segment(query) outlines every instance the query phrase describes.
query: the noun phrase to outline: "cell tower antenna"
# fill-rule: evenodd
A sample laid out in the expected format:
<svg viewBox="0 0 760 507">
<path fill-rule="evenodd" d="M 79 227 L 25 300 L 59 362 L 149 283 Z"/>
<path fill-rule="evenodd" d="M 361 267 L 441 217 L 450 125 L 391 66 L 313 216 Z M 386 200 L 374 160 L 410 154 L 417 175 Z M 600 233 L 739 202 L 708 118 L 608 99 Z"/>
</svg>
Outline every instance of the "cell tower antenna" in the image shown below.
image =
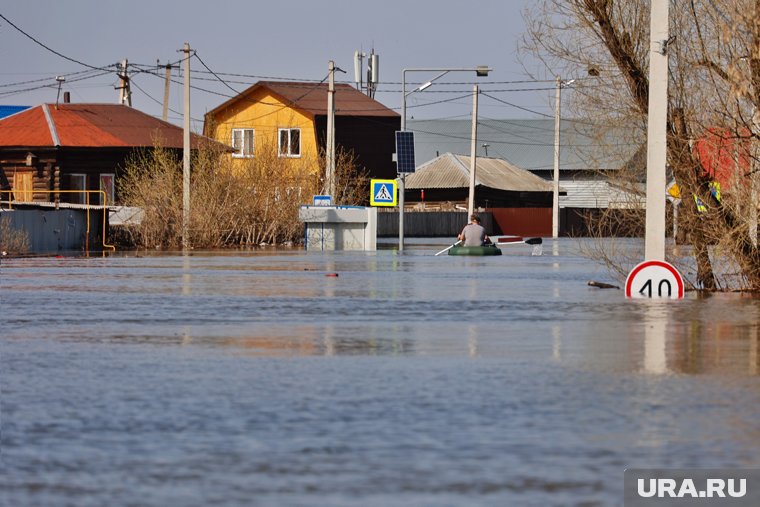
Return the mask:
<svg viewBox="0 0 760 507">
<path fill-rule="evenodd" d="M 362 73 L 363 67 L 363 59 L 366 55 L 360 50 L 354 51 L 354 80 L 358 89 L 361 90 L 363 87 Z"/>
<path fill-rule="evenodd" d="M 373 98 L 379 81 L 379 54 L 376 54 L 373 46 L 368 58 L 367 81 L 367 95 Z"/>
</svg>

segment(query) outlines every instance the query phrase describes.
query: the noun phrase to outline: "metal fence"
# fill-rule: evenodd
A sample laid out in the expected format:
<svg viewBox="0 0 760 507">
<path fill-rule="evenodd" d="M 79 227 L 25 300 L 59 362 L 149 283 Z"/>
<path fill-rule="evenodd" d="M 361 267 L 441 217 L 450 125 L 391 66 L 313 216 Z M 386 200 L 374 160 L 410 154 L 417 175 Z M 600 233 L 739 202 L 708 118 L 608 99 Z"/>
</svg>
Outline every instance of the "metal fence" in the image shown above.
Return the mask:
<svg viewBox="0 0 760 507">
<path fill-rule="evenodd" d="M 410 237 L 443 237 L 456 236 L 468 222 L 468 216 L 466 212 L 458 211 L 414 212 L 405 211 L 404 216 L 404 235 Z M 399 219 L 397 211 L 378 213 L 378 237 L 389 237 L 398 236 L 398 223 Z M 493 218 L 490 212 L 479 213 L 481 224 L 488 231 L 493 231 Z"/>
<path fill-rule="evenodd" d="M 26 241 L 29 253 L 40 254 L 54 253 L 65 251 L 89 251 L 95 249 L 100 249 L 103 242 L 99 232 L 103 230 L 101 222 L 103 212 L 97 211 L 77 209 L 23 210 L 1 210 L 0 219 L 13 231 L 22 231 L 26 236 Z"/>
</svg>

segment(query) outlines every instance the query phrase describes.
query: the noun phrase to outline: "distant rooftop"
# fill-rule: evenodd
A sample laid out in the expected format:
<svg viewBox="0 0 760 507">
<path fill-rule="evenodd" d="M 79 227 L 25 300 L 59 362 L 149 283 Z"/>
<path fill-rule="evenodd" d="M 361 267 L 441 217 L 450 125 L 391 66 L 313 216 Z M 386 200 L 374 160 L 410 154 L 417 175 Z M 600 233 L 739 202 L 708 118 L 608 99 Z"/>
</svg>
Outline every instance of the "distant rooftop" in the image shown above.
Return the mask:
<svg viewBox="0 0 760 507">
<path fill-rule="evenodd" d="M 531 171 L 554 170 L 554 118 L 540 119 L 480 119 L 478 123 L 477 155 L 505 159 L 519 168 Z M 626 164 L 645 141 L 639 132 L 632 128 L 606 127 L 579 120 L 568 119 L 561 122 L 560 170 L 617 170 Z M 471 149 L 471 120 L 408 120 L 407 128 L 415 132 L 415 155 L 418 166 L 447 152 L 469 156 Z"/>
<path fill-rule="evenodd" d="M 0 119 L 25 110 L 32 106 L 8 105 L 0 105 Z"/>
<path fill-rule="evenodd" d="M 124 105 L 114 104 L 70 104 L 44 104 L 29 108 L 0 120 L 0 147 L 66 147 L 89 148 L 118 147 L 152 147 L 158 144 L 167 148 L 183 148 L 183 132 L 181 128 L 153 117 L 136 109 Z M 200 137 L 191 133 L 191 146 L 196 147 Z"/>
<path fill-rule="evenodd" d="M 552 184 L 528 171 L 519 168 L 500 158 L 477 157 L 475 186 L 481 186 L 499 190 L 521 192 L 551 192 L 553 188 Z M 407 176 L 406 183 L 406 189 L 442 189 L 465 188 L 469 187 L 471 157 L 447 153 L 417 167 L 417 171 Z"/>
<path fill-rule="evenodd" d="M 290 106 L 301 110 L 311 115 L 327 115 L 327 107 L 328 83 L 277 81 L 260 81 L 210 111 L 206 116 L 212 116 L 237 102 L 245 100 L 255 92 L 263 88 L 280 97 L 282 101 Z M 347 84 L 340 83 L 335 85 L 335 104 L 337 116 L 356 116 L 399 117 L 398 113 L 369 97 L 352 86 Z"/>
</svg>

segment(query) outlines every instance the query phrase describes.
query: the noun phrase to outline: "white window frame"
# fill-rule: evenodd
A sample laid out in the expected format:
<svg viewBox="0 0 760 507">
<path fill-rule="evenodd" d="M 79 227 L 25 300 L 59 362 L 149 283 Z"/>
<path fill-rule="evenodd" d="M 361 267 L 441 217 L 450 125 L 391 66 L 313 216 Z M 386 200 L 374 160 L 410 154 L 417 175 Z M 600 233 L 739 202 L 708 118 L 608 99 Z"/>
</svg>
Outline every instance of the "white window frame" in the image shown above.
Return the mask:
<svg viewBox="0 0 760 507">
<path fill-rule="evenodd" d="M 300 128 L 278 128 L 278 157 L 297 158 L 301 158 L 301 148 L 302 140 Z M 292 137 L 294 131 L 297 131 L 298 139 L 298 152 L 293 154 L 292 145 Z M 287 146 L 283 146 L 283 132 L 287 132 Z"/>
<path fill-rule="evenodd" d="M 255 129 L 245 128 L 234 128 L 231 133 L 232 139 L 232 146 L 237 150 L 231 155 L 235 158 L 253 158 L 255 151 Z M 241 144 L 239 147 L 235 145 L 235 136 L 239 133 L 241 137 Z M 250 146 L 246 145 L 247 135 L 245 135 L 250 131 Z"/>
<path fill-rule="evenodd" d="M 103 193 L 99 194 L 100 204 L 103 205 L 111 205 L 111 206 L 115 204 L 115 173 L 99 173 L 99 188 L 101 191 L 105 191 L 106 197 L 106 201 L 107 202 L 103 203 Z M 104 188 L 104 177 L 109 178 L 109 183 L 107 187 L 108 188 Z"/>
</svg>

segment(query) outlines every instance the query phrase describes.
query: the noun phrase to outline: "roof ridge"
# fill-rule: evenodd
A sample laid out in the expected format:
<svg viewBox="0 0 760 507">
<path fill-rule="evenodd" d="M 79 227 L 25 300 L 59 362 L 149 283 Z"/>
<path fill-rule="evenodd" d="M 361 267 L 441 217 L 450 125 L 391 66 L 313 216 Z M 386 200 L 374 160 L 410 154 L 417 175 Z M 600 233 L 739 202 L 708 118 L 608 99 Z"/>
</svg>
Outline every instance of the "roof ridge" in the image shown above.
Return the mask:
<svg viewBox="0 0 760 507">
<path fill-rule="evenodd" d="M 47 123 L 52 140 L 53 145 L 57 147 L 61 147 L 60 139 L 59 139 L 55 123 L 49 110 L 47 102 L 41 106 L 42 107 Z"/>
<path fill-rule="evenodd" d="M 466 177 L 468 180 L 470 177 L 470 168 L 464 164 L 460 157 L 468 157 L 467 155 L 457 154 L 451 154 L 456 160 L 459 166 L 461 171 Z M 477 177 L 475 182 L 477 186 L 478 183 Z M 477 157 L 476 159 L 476 165 L 477 163 Z M 477 173 L 476 171 L 476 177 Z M 477 164 L 476 167 L 477 169 Z"/>
</svg>

